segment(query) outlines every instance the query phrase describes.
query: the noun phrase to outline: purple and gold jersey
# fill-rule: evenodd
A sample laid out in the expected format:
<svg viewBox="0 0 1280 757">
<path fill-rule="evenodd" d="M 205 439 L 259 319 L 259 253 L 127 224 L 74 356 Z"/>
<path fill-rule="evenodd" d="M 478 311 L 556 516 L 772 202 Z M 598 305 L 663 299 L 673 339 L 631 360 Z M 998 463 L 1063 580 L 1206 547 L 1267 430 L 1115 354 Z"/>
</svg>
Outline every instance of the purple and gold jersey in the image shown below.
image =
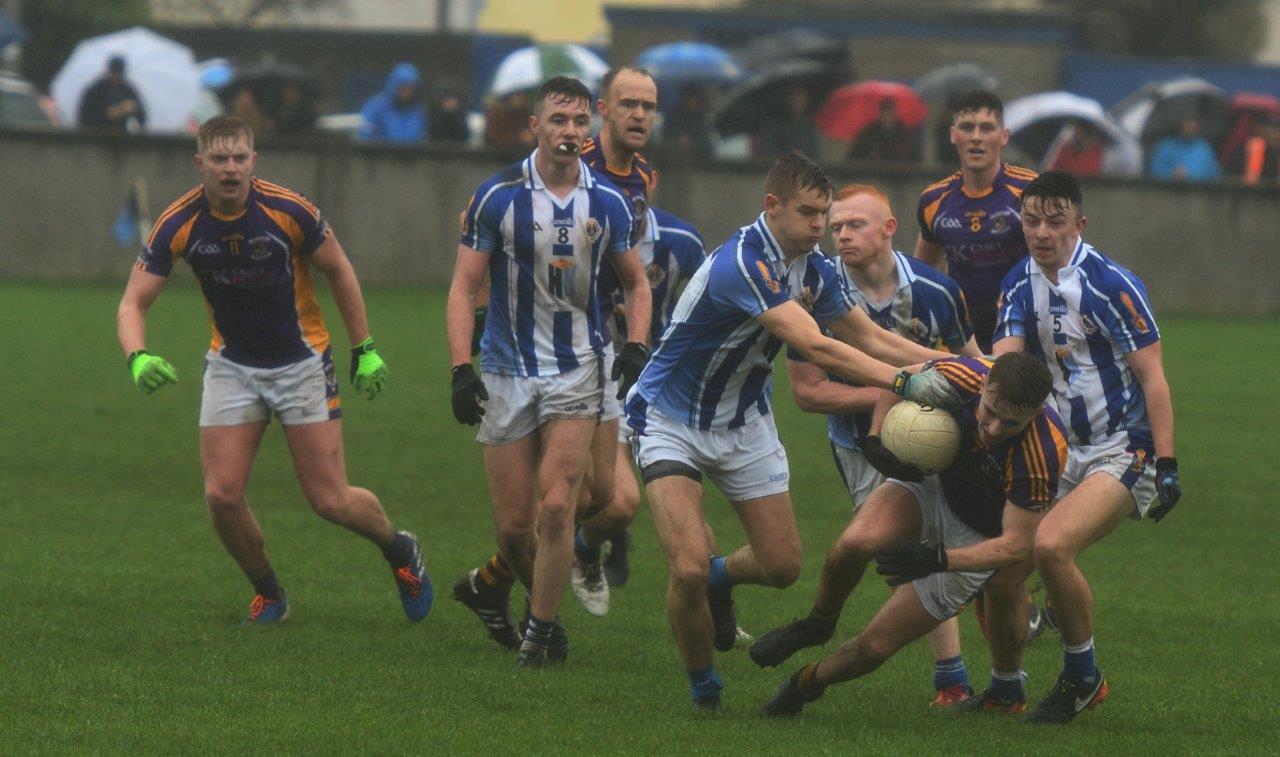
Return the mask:
<svg viewBox="0 0 1280 757">
<path fill-rule="evenodd" d="M 236 216 L 224 216 L 211 209 L 202 187 L 192 189 L 167 208 L 158 219 L 136 265 L 151 274 L 168 276 L 176 259 L 184 257 L 198 279 L 209 309 L 212 332 L 210 349 L 237 363 L 253 367 L 279 367 L 326 352 L 330 341 L 315 295 L 309 257 L 332 233 L 317 207 L 295 191 L 252 177 L 246 207 Z"/>
<path fill-rule="evenodd" d="M 631 204 L 632 214 L 637 221 L 646 217 L 649 195 L 657 185 L 657 173 L 639 152 L 634 155 L 630 170 L 624 171 L 608 164 L 602 145 L 597 139 L 588 139 L 584 145 L 580 158 L 590 167 L 602 175 L 621 190 Z"/>
<path fill-rule="evenodd" d="M 1003 511 L 1007 502 L 1028 510 L 1045 511 L 1053 503 L 1068 450 L 1066 429 L 1056 410 L 1047 401 L 1024 430 L 991 448 L 985 448 L 979 438 L 976 414 L 983 381 L 993 363 L 989 360 L 958 356 L 933 361 L 927 367 L 940 373 L 961 397 L 961 408 L 951 413 L 961 428 L 962 440 L 956 460 L 939 474 L 950 507 L 961 520 L 985 536 L 994 537 L 1001 534 Z"/>
<path fill-rule="evenodd" d="M 984 329 L 979 326 L 985 315 L 994 312 L 995 304 L 1001 292 L 1002 279 L 1014 265 L 1028 254 L 1020 220 L 1020 197 L 1024 187 L 1038 175 L 1034 171 L 1002 163 L 991 189 L 980 195 L 971 195 L 964 189 L 962 174 L 958 172 L 926 188 L 921 194 L 917 212 L 921 236 L 926 242 L 944 245 L 948 263 L 948 275 L 960 285 L 974 318 L 976 330 L 989 339 L 995 319 Z"/>
</svg>

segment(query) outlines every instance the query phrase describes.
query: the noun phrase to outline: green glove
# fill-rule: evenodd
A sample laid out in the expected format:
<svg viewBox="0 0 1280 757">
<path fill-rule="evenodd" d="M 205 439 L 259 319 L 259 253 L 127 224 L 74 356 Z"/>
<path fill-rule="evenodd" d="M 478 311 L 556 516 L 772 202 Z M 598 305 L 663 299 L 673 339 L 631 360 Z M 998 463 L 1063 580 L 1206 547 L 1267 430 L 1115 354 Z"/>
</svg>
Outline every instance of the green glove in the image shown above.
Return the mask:
<svg viewBox="0 0 1280 757">
<path fill-rule="evenodd" d="M 145 393 L 150 394 L 154 392 L 166 383 L 177 383 L 178 380 L 174 369 L 169 363 L 159 356 L 153 355 L 144 350 L 136 350 L 127 357 L 127 365 L 132 375 L 135 385 L 142 389 Z"/>
<path fill-rule="evenodd" d="M 370 400 L 374 399 L 382 390 L 387 380 L 388 372 L 386 364 L 376 351 L 372 337 L 370 337 L 352 348 L 351 363 L 351 380 L 355 389 L 364 394 Z"/>
</svg>

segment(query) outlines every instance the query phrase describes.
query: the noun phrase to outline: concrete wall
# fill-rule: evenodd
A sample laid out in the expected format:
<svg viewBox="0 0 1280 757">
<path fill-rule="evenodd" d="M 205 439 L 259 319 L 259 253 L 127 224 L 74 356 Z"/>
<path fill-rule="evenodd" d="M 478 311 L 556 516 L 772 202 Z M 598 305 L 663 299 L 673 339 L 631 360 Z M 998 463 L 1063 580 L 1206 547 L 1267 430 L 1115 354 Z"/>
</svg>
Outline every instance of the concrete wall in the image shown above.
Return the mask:
<svg viewBox="0 0 1280 757">
<path fill-rule="evenodd" d="M 193 143 L 186 139 L 93 137 L 59 133 L 0 132 L 0 277 L 124 280 L 137 250 L 119 248 L 109 232 L 135 176 L 146 179 L 153 217 L 198 180 L 192 164 Z M 1272 260 L 1280 233 L 1280 191 L 1222 187 L 1185 187 L 1096 180 L 1086 184 L 1087 238 L 1146 280 L 1156 307 L 1163 311 L 1248 315 L 1280 313 L 1280 268 Z M 443 284 L 449 279 L 456 247 L 458 214 L 479 182 L 502 165 L 494 155 L 426 148 L 357 147 L 337 140 L 260 146 L 258 174 L 306 193 L 325 211 L 365 282 L 383 284 Z M 759 213 L 766 164 L 690 164 L 653 155 L 662 172 L 657 203 L 694 222 L 713 246 Z M 949 170 L 901 170 L 831 166 L 836 182 L 868 181 L 887 189 L 902 225 L 896 245 L 910 252 L 916 235 L 915 203 L 919 190 Z"/>
</svg>

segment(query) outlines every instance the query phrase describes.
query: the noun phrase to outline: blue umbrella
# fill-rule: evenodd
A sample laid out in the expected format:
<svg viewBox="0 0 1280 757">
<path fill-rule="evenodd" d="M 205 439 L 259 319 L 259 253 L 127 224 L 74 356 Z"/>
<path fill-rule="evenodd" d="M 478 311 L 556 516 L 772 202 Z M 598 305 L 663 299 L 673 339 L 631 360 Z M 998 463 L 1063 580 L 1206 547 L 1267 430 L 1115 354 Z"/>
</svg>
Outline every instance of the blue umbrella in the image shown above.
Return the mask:
<svg viewBox="0 0 1280 757">
<path fill-rule="evenodd" d="M 744 69 L 733 56 L 724 50 L 711 44 L 692 42 L 675 42 L 652 47 L 642 52 L 635 60 L 635 64 L 649 70 L 659 85 L 678 85 L 694 83 L 712 85 L 733 85 L 743 77 Z"/>
<path fill-rule="evenodd" d="M 0 50 L 13 43 L 19 43 L 24 42 L 28 39 L 29 35 L 24 26 L 14 19 L 4 11 L 0 9 Z"/>
</svg>

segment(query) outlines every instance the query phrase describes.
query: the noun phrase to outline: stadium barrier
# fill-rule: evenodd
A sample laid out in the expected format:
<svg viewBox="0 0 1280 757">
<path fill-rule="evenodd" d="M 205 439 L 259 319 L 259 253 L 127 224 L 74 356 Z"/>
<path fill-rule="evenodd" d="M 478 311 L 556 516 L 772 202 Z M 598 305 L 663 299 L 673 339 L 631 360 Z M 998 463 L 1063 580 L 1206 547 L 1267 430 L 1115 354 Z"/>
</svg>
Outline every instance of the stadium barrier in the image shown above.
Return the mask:
<svg viewBox="0 0 1280 757">
<path fill-rule="evenodd" d="M 36 279 L 124 280 L 137 249 L 120 247 L 111 231 L 137 177 L 145 180 L 152 216 L 199 180 L 193 166 L 194 141 L 188 137 L 102 136 L 62 132 L 0 130 L 0 229 L 0 277 Z M 504 164 L 497 155 L 435 146 L 413 147 L 354 145 L 341 138 L 321 136 L 311 140 L 261 143 L 257 174 L 308 194 L 326 213 L 366 284 L 439 285 L 449 281 L 455 255 L 461 212 L 476 185 Z M 1159 185 L 1140 181 L 1095 179 L 1085 183 L 1086 239 L 1140 275 L 1147 284 L 1155 306 L 1161 311 L 1230 315 L 1280 314 L 1280 274 L 1269 256 L 1275 247 L 1275 215 L 1280 189 L 1255 189 L 1224 185 L 1204 186 Z M 693 222 L 713 247 L 760 211 L 766 162 L 722 163 L 667 159 L 659 152 L 652 156 L 661 173 L 656 203 Z M 949 170 L 829 164 L 836 185 L 855 180 L 880 185 L 892 199 L 900 224 L 897 247 L 910 253 L 916 238 L 915 206 L 919 191 Z"/>
</svg>

